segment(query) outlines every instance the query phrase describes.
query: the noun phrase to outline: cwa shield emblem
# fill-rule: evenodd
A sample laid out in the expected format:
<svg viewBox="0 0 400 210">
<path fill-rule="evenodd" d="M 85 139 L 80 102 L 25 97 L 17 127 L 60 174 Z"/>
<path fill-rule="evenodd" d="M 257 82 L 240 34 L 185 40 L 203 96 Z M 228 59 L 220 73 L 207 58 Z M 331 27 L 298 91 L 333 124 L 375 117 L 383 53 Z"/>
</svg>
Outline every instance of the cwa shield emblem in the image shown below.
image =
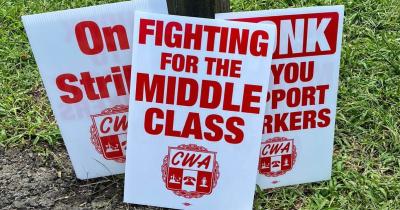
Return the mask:
<svg viewBox="0 0 400 210">
<path fill-rule="evenodd" d="M 91 135 L 91 142 L 95 147 L 97 152 L 99 152 L 105 159 L 109 160 L 113 160 L 120 163 L 125 163 L 125 157 L 127 137 L 128 117 L 128 106 L 123 105 L 119 105 L 112 108 L 107 109 L 103 110 L 100 114 L 95 115 L 91 115 L 92 121 L 93 123 L 90 129 Z"/>
<path fill-rule="evenodd" d="M 296 148 L 294 144 L 294 139 L 289 139 L 282 137 L 276 137 L 263 142 L 262 144 L 260 152 L 259 169 L 259 173 L 264 175 L 268 177 L 275 177 L 280 176 L 284 174 L 292 169 L 295 163 L 297 155 Z"/>
<path fill-rule="evenodd" d="M 203 147 L 193 144 L 188 145 L 181 145 L 177 147 L 169 147 L 167 156 L 165 156 L 162 167 L 162 177 L 167 189 L 173 191 L 176 195 L 188 198 L 199 198 L 205 195 L 210 195 L 216 186 L 220 175 L 218 163 L 216 159 L 216 152 L 212 152 Z"/>
</svg>

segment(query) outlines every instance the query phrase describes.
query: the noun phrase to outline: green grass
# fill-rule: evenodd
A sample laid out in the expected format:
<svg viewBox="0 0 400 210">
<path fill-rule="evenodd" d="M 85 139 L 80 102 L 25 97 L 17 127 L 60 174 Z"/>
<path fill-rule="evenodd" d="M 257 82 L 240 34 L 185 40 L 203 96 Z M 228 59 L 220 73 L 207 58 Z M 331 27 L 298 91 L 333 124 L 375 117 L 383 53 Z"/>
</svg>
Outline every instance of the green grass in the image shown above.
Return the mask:
<svg viewBox="0 0 400 210">
<path fill-rule="evenodd" d="M 340 79 L 340 85 L 335 140 L 335 148 L 332 180 L 320 183 L 302 185 L 257 192 L 256 209 L 292 209 L 296 208 L 311 209 L 400 209 L 400 0 L 310 0 L 232 0 L 232 9 L 235 11 L 319 5 L 344 4 L 346 8 L 346 15 Z M 111 1 L 97 1 L 93 0 L 69 1 L 43 0 L 37 1 L 18 0 L 12 1 L 0 0 L 0 145 L 9 147 L 21 145 L 31 142 L 40 147 L 50 144 L 54 145 L 63 142 L 53 116 L 33 57 L 20 19 L 21 15 L 97 4 Z"/>
</svg>

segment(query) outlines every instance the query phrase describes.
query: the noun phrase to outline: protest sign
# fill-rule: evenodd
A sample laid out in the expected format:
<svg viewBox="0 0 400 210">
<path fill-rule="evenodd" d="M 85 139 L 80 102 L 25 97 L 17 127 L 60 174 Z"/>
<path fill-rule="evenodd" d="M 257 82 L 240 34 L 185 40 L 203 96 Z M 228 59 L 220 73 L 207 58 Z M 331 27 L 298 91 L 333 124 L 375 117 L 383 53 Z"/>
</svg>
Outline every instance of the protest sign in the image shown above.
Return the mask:
<svg viewBox="0 0 400 210">
<path fill-rule="evenodd" d="M 274 26 L 265 24 L 236 23 L 228 21 L 164 15 L 136 12 L 133 51 L 140 51 L 141 57 L 133 56 L 132 83 L 130 102 L 127 155 L 124 202 L 182 209 L 222 209 L 239 210 L 252 209 L 252 205 L 257 173 L 258 153 L 261 141 L 263 116 L 267 91 L 272 54 L 276 31 Z"/>
<path fill-rule="evenodd" d="M 255 23 L 274 23 L 277 27 L 277 38 L 273 58 L 265 118 L 263 124 L 263 131 L 262 146 L 260 150 L 259 173 L 257 184 L 263 188 L 267 188 L 325 180 L 330 178 L 331 174 L 338 83 L 344 10 L 344 6 L 326 6 L 320 7 L 304 8 L 218 14 L 216 18 Z"/>
<path fill-rule="evenodd" d="M 166 1 L 153 0 L 149 1 L 141 0 L 132 1 L 35 15 L 26 16 L 22 17 L 26 31 L 46 89 L 54 113 L 76 174 L 79 179 L 85 179 L 115 174 L 124 173 L 128 105 L 132 50 L 131 45 L 133 30 L 134 11 L 139 10 L 167 13 Z"/>
</svg>

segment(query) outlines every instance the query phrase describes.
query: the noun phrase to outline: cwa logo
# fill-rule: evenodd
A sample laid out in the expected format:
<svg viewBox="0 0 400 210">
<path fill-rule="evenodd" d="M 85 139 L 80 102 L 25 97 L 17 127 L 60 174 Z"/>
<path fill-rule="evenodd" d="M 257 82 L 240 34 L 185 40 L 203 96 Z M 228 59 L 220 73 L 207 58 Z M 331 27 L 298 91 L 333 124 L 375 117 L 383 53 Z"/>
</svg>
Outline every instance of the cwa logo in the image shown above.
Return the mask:
<svg viewBox="0 0 400 210">
<path fill-rule="evenodd" d="M 220 175 L 219 172 L 219 166 L 216 157 L 216 152 L 212 152 L 203 147 L 193 144 L 188 145 L 181 145 L 177 147 L 169 147 L 168 154 L 164 159 L 162 167 L 162 177 L 167 189 L 173 191 L 176 195 L 188 198 L 199 198 L 205 195 L 211 194 L 213 189 L 215 188 Z"/>
<path fill-rule="evenodd" d="M 113 160 L 120 163 L 125 163 L 125 157 L 127 137 L 128 117 L 128 106 L 122 105 L 117 106 L 104 110 L 99 114 L 95 115 L 91 115 L 92 121 L 93 123 L 90 129 L 91 135 L 91 141 L 94 146 L 99 153 L 102 154 L 105 159 L 109 160 Z"/>
<path fill-rule="evenodd" d="M 275 177 L 280 176 L 284 174 L 292 169 L 295 163 L 297 154 L 293 139 L 289 139 L 282 137 L 276 137 L 263 142 L 262 144 L 260 152 L 259 169 L 259 173 L 264 175 L 268 177 Z"/>
</svg>

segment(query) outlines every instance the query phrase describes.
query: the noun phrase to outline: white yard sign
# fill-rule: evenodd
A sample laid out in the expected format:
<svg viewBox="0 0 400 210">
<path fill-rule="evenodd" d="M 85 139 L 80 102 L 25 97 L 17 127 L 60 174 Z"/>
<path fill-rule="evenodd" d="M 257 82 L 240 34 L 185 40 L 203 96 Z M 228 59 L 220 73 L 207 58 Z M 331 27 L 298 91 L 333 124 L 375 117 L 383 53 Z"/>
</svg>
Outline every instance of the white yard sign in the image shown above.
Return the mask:
<svg viewBox="0 0 400 210">
<path fill-rule="evenodd" d="M 139 10 L 167 13 L 166 1 L 158 0 L 139 0 L 127 2 L 112 4 L 27 16 L 23 16 L 23 21 L 55 116 L 68 151 L 76 174 L 79 179 L 84 179 L 115 174 L 124 172 L 125 153 L 127 134 L 128 101 L 132 54 L 131 45 L 135 10 Z"/>
<path fill-rule="evenodd" d="M 257 184 L 264 188 L 268 188 L 330 179 L 331 173 L 335 120 L 342 34 L 344 10 L 343 6 L 319 7 L 246 12 L 217 14 L 217 18 L 256 23 L 274 23 L 277 27 L 277 42 L 273 58 L 265 118 L 263 124 L 263 131 L 262 146 L 260 150 L 259 173 Z"/>
<path fill-rule="evenodd" d="M 257 171 L 258 155 L 262 134 L 262 125 L 273 49 L 275 37 L 275 27 L 267 24 L 253 24 L 175 16 L 169 16 L 137 12 L 135 18 L 135 31 L 132 51 L 140 52 L 141 57 L 133 56 L 132 85 L 130 100 L 127 158 L 124 202 L 181 209 L 246 210 L 252 207 Z"/>
</svg>

